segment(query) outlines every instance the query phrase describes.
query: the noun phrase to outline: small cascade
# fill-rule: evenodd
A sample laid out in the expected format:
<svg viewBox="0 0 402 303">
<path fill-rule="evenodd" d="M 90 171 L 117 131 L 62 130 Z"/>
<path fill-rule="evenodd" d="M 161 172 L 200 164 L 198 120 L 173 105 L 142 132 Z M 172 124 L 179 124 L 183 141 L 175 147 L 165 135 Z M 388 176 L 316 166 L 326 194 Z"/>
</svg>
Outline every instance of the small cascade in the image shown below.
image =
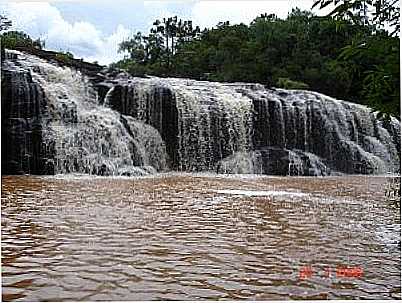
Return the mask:
<svg viewBox="0 0 402 303">
<path fill-rule="evenodd" d="M 237 152 L 246 152 L 252 150 L 252 142 L 251 138 L 252 128 L 252 102 L 236 91 L 221 84 L 212 84 L 206 85 L 202 82 L 193 81 L 187 80 L 186 82 L 173 79 L 169 79 L 170 84 L 175 93 L 177 106 L 179 113 L 179 146 L 180 170 L 188 170 L 192 171 L 209 170 L 213 169 L 216 161 Z"/>
<path fill-rule="evenodd" d="M 263 165 L 261 158 L 257 152 L 238 152 L 233 155 L 220 161 L 216 166 L 215 169 L 217 173 L 230 174 L 264 174 Z"/>
<path fill-rule="evenodd" d="M 103 105 L 106 107 L 110 107 L 110 99 L 112 95 L 115 88 L 114 86 L 108 90 L 105 96 L 103 101 Z"/>
<path fill-rule="evenodd" d="M 162 171 L 167 169 L 167 157 L 165 144 L 161 137 L 159 133 L 156 129 L 149 125 L 141 122 L 129 116 L 122 115 L 122 117 L 125 121 L 123 122 L 127 123 L 128 129 L 132 138 L 134 138 L 134 142 L 136 149 L 136 153 L 139 157 L 135 162 L 147 167 L 152 167 L 158 171 Z"/>
<path fill-rule="evenodd" d="M 286 149 L 271 147 L 263 150 L 254 151 L 246 153 L 237 153 L 220 161 L 216 166 L 216 171 L 220 173 L 229 174 L 263 174 L 272 175 L 305 176 L 325 176 L 331 174 L 331 170 L 324 164 L 322 159 L 312 154 L 298 150 L 291 151 Z"/>
</svg>

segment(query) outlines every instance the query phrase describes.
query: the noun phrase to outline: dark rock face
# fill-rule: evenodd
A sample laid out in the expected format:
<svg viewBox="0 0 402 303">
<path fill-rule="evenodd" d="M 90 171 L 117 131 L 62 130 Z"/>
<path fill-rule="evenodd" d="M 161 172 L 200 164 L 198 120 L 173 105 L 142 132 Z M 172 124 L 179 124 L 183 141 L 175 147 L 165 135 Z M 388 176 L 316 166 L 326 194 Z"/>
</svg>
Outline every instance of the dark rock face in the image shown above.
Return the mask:
<svg viewBox="0 0 402 303">
<path fill-rule="evenodd" d="M 76 68 L 85 69 L 86 64 L 74 61 L 74 68 L 61 68 L 52 56 L 45 61 L 33 56 L 16 52 L 7 57 L 2 66 L 2 162 L 2 174 L 45 174 L 77 172 L 104 175 L 119 175 L 134 176 L 170 169 L 184 171 L 215 171 L 221 173 L 255 173 L 260 174 L 322 176 L 341 173 L 356 174 L 378 174 L 390 172 L 400 173 L 400 122 L 394 119 L 387 121 L 378 120 L 368 107 L 333 99 L 315 92 L 268 89 L 258 84 L 234 83 L 230 84 L 169 78 L 134 78 L 124 73 L 102 70 L 100 66 L 88 65 L 86 72 L 77 72 Z M 42 58 L 50 55 L 41 53 Z"/>
<path fill-rule="evenodd" d="M 118 84 L 112 87 L 106 101 L 109 107 L 123 114 L 130 116 L 152 126 L 159 131 L 166 145 L 166 149 L 170 160 L 170 166 L 174 168 L 177 167 L 178 160 L 177 149 L 178 144 L 177 140 L 178 136 L 178 112 L 175 97 L 171 90 L 167 87 L 161 86 L 155 86 L 145 87 L 139 83 L 127 83 L 126 85 Z"/>
<path fill-rule="evenodd" d="M 46 100 L 42 89 L 38 84 L 33 82 L 30 74 L 23 71 L 11 70 L 3 70 L 2 75 L 2 174 L 54 174 L 53 167 L 48 161 L 52 156 L 52 151 L 44 148 L 42 136 L 42 121 L 46 115 Z"/>
</svg>

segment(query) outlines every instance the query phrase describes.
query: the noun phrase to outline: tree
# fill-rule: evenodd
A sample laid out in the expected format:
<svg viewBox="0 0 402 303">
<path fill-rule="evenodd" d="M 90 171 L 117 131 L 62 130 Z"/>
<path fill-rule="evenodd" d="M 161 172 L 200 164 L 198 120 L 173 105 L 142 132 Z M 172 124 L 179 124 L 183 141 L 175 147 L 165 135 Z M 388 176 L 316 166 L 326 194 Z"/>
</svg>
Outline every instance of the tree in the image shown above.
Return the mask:
<svg viewBox="0 0 402 303">
<path fill-rule="evenodd" d="M 362 77 L 361 84 L 361 95 L 370 106 L 379 111 L 379 115 L 387 119 L 392 115 L 400 118 L 400 74 L 399 69 L 400 65 L 399 56 L 400 45 L 399 40 L 400 22 L 399 24 L 400 12 L 400 8 L 397 0 L 317 0 L 312 7 L 324 8 L 331 4 L 335 6 L 330 15 L 339 20 L 349 19 L 355 24 L 362 24 L 371 30 L 371 33 L 366 33 L 363 35 L 356 35 L 350 44 L 344 47 L 339 59 L 340 61 L 349 62 L 357 74 Z M 387 25 L 389 29 L 385 29 Z"/>
<path fill-rule="evenodd" d="M 176 16 L 155 21 L 148 35 L 144 35 L 140 32 L 130 39 L 122 42 L 119 46 L 119 52 L 123 52 L 128 53 L 129 58 L 125 58 L 125 62 L 120 62 L 120 65 L 129 67 L 133 72 L 136 66 L 144 72 L 164 74 L 171 74 L 175 68 L 172 64 L 173 58 L 179 49 L 185 44 L 193 40 L 200 34 L 199 26 L 193 27 L 192 21 L 188 20 L 183 21 Z"/>
<path fill-rule="evenodd" d="M 119 44 L 119 48 L 118 51 L 121 52 L 128 52 L 129 56 L 130 59 L 137 63 L 147 63 L 149 56 L 149 45 L 147 45 L 147 41 L 141 32 L 137 32 L 137 34 L 132 38 L 128 40 L 124 41 Z"/>
<path fill-rule="evenodd" d="M 179 46 L 184 43 L 190 41 L 196 37 L 200 32 L 200 30 L 198 26 L 194 28 L 191 20 L 184 21 L 176 16 L 162 19 L 164 21 L 157 20 L 153 23 L 154 27 L 150 30 L 151 34 L 158 35 L 158 34 L 163 37 L 165 44 L 164 54 L 166 58 L 166 67 L 169 69 L 171 66 L 171 59 L 175 54 Z"/>
<path fill-rule="evenodd" d="M 339 20 L 348 19 L 356 23 L 362 23 L 365 25 L 373 25 L 379 28 L 383 28 L 387 26 L 392 29 L 390 33 L 391 36 L 399 35 L 400 27 L 400 9 L 398 0 L 315 0 L 312 8 L 319 6 L 320 10 L 333 4 L 334 8 L 329 15 L 334 17 Z"/>
</svg>

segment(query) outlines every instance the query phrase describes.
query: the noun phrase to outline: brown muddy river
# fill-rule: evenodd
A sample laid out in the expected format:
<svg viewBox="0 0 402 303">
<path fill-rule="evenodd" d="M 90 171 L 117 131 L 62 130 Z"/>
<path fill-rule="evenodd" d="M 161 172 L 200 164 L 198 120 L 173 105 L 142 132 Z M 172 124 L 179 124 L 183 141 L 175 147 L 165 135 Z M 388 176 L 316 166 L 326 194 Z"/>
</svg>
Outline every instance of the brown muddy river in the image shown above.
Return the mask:
<svg viewBox="0 0 402 303">
<path fill-rule="evenodd" d="M 76 176 L 54 177 L 2 176 L 1 216 L 2 236 L 2 295 L 4 301 L 125 300 L 189 300 L 220 299 L 243 300 L 310 299 L 401 299 L 401 280 L 400 203 L 391 201 L 383 193 L 391 178 L 358 176 L 348 177 L 219 177 L 211 175 L 177 174 L 138 179 Z"/>
</svg>

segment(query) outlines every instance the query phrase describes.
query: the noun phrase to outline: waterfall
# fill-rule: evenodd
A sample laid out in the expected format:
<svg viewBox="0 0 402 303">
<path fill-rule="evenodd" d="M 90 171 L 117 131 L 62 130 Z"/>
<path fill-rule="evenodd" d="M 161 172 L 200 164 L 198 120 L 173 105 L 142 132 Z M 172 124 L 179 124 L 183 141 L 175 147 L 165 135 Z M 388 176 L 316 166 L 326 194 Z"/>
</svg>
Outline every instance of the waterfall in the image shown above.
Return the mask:
<svg viewBox="0 0 402 303">
<path fill-rule="evenodd" d="M 183 171 L 198 171 L 214 169 L 215 162 L 236 152 L 252 150 L 252 101 L 228 85 L 184 79 L 167 78 L 163 79 L 154 77 L 149 79 L 135 79 L 122 82 L 113 90 L 110 103 L 112 108 L 136 119 L 152 125 L 161 133 L 164 140 L 171 141 L 171 149 L 177 154 L 176 161 L 176 167 Z M 173 128 L 173 132 L 167 133 L 168 128 Z M 175 109 L 167 113 L 171 107 Z M 170 125 L 166 122 L 170 120 Z"/>
<path fill-rule="evenodd" d="M 177 107 L 179 112 L 179 153 L 181 161 L 180 166 L 180 170 L 210 170 L 214 168 L 216 160 L 232 154 L 236 152 L 243 152 L 252 150 L 252 142 L 251 138 L 252 128 L 252 102 L 241 94 L 227 86 L 220 84 L 186 80 L 169 79 L 167 80 L 175 94 Z"/>
<path fill-rule="evenodd" d="M 399 171 L 399 157 L 396 138 L 400 135 L 400 123 L 393 118 L 390 123 L 376 119 L 375 114 L 367 107 L 334 99 L 318 93 L 298 90 L 268 89 L 261 85 L 238 83 L 227 84 L 185 79 L 151 77 L 147 79 L 134 79 L 125 83 L 120 83 L 120 92 L 114 91 L 112 108 L 123 112 L 152 125 L 161 132 L 163 140 L 171 140 L 171 158 L 176 159 L 176 169 L 185 171 L 222 170 L 224 166 L 228 167 L 227 171 L 256 173 L 261 172 L 294 175 L 319 175 L 333 173 L 349 173 L 376 174 Z M 271 166 L 271 170 L 257 169 L 253 165 L 261 166 L 261 161 L 284 162 L 276 157 L 285 157 L 287 170 L 277 165 Z M 170 125 L 173 131 L 166 137 L 163 119 L 176 120 Z M 175 115 L 166 112 L 166 104 L 177 111 Z M 284 153 L 272 152 L 272 148 L 280 148 Z M 170 139 L 177 136 L 177 141 Z M 146 115 L 142 114 L 146 108 Z"/>
<path fill-rule="evenodd" d="M 66 173 L 75 172 L 106 175 L 133 175 L 169 169 L 183 171 L 215 171 L 223 173 L 245 173 L 318 176 L 343 173 L 354 174 L 400 173 L 400 122 L 393 118 L 389 121 L 377 119 L 375 112 L 365 106 L 334 99 L 315 92 L 296 90 L 270 89 L 258 84 L 234 83 L 219 83 L 186 79 L 153 77 L 135 78 L 124 73 L 112 74 L 105 72 L 96 76 L 102 80 L 94 81 L 84 73 L 25 53 L 9 51 L 2 65 L 2 107 L 4 115 L 2 122 L 2 139 L 10 142 L 3 153 L 6 173 Z"/>
<path fill-rule="evenodd" d="M 121 114 L 98 103 L 96 92 L 86 76 L 71 68 L 58 66 L 36 57 L 17 53 L 19 60 L 15 62 L 8 62 L 10 69 L 29 72 L 33 82 L 39 85 L 43 92 L 43 97 L 46 101 L 46 116 L 42 120 L 42 137 L 44 148 L 48 154 L 54 155 L 47 160 L 46 167 L 52 166 L 55 174 L 70 173 L 74 172 L 104 175 L 113 175 L 126 174 L 134 166 L 148 166 L 155 163 L 155 151 L 159 155 L 155 167 L 160 170 L 165 169 L 165 154 L 163 142 L 152 127 L 139 122 L 129 120 L 129 126 L 124 125 Z M 153 134 L 143 141 L 143 136 L 149 133 Z M 151 150 L 144 146 L 155 145 Z"/>
<path fill-rule="evenodd" d="M 219 173 L 230 174 L 257 174 L 278 175 L 301 176 L 326 176 L 331 174 L 330 170 L 323 162 L 320 158 L 313 154 L 296 150 L 292 151 L 275 147 L 271 147 L 263 150 L 244 153 L 237 153 L 220 161 L 217 166 L 217 170 Z"/>
</svg>

